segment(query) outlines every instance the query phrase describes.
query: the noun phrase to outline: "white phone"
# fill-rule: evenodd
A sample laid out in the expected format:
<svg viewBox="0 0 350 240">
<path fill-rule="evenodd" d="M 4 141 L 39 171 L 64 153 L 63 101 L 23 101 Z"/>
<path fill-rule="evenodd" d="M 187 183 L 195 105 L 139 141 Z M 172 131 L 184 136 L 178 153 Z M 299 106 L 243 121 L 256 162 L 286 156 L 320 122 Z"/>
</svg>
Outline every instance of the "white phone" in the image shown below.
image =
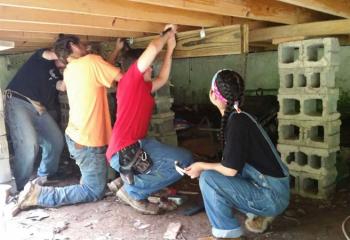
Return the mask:
<svg viewBox="0 0 350 240">
<path fill-rule="evenodd" d="M 185 174 L 185 170 L 178 165 L 179 163 L 180 162 L 176 161 L 174 163 L 176 171 L 181 175 L 183 176 Z"/>
</svg>

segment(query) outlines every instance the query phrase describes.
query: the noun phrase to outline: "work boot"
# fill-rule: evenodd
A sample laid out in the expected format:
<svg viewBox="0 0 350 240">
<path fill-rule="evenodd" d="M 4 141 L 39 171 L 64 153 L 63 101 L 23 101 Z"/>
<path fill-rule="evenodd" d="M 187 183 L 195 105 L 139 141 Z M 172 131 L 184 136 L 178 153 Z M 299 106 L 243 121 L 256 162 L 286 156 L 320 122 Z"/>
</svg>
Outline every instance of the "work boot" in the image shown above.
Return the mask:
<svg viewBox="0 0 350 240">
<path fill-rule="evenodd" d="M 121 178 L 119 177 L 109 183 L 107 185 L 110 191 L 114 193 L 117 193 L 119 189 L 123 186 L 123 182 Z"/>
<path fill-rule="evenodd" d="M 255 217 L 246 219 L 245 224 L 246 228 L 250 231 L 256 233 L 262 233 L 267 230 L 268 227 L 272 222 L 274 218 L 275 217 L 269 217 L 257 216 Z"/>
<path fill-rule="evenodd" d="M 147 200 L 136 200 L 129 196 L 127 192 L 123 189 L 125 188 L 123 187 L 119 189 L 116 195 L 117 195 L 117 197 L 125 203 L 129 205 L 137 211 L 143 214 L 150 215 L 155 215 L 160 213 L 160 210 L 158 205 L 153 203 L 151 203 Z"/>
<path fill-rule="evenodd" d="M 208 237 L 203 237 L 196 239 L 199 240 L 244 240 L 240 237 L 236 238 L 216 238 L 212 236 L 206 236 Z"/>
<path fill-rule="evenodd" d="M 33 185 L 34 184 L 37 184 L 41 186 L 44 186 L 48 181 L 48 180 L 47 176 L 38 176 L 32 180 Z"/>
<path fill-rule="evenodd" d="M 18 208 L 22 209 L 22 210 L 33 206 L 37 206 L 38 204 L 38 198 L 42 187 L 37 184 L 33 184 L 30 180 L 25 186 L 23 190 L 23 191 L 20 192 L 18 201 L 17 206 Z"/>
</svg>

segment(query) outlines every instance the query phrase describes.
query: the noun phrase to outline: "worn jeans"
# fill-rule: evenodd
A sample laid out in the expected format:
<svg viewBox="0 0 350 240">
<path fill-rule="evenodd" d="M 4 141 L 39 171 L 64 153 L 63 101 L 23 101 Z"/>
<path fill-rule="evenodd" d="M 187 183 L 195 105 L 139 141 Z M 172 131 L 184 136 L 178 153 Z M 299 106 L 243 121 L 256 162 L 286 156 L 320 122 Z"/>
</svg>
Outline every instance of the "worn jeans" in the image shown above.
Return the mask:
<svg viewBox="0 0 350 240">
<path fill-rule="evenodd" d="M 153 165 L 148 173 L 135 175 L 134 184 L 130 185 L 124 182 L 124 188 L 129 195 L 136 200 L 146 199 L 151 194 L 158 191 L 167 186 L 179 180 L 182 176 L 175 170 L 174 161 L 178 160 L 180 167 L 187 167 L 193 162 L 191 153 L 184 149 L 164 144 L 152 138 L 147 138 L 140 140 L 141 146 L 145 152 L 147 152 L 153 161 Z M 117 152 L 112 158 L 110 164 L 112 168 L 119 172 L 120 165 L 119 164 L 119 155 Z"/>
<path fill-rule="evenodd" d="M 100 199 L 104 196 L 107 174 L 106 156 L 105 158 L 106 147 L 84 147 L 86 146 L 77 147 L 76 143 L 66 135 L 67 144 L 72 158 L 74 158 L 81 171 L 81 177 L 80 184 L 73 185 L 62 187 L 42 187 L 42 189 L 38 199 L 38 205 L 45 207 L 55 207 L 63 205 L 95 201 Z"/>
<path fill-rule="evenodd" d="M 266 133 L 256 121 L 248 114 L 243 112 L 240 114 L 247 114 L 257 125 L 261 133 L 265 138 L 283 171 L 284 177 L 277 178 L 262 174 L 252 166 L 246 163 L 243 168 L 240 174 L 232 177 L 225 176 L 215 171 L 203 171 L 200 176 L 199 182 L 204 202 L 207 215 L 212 226 L 212 232 L 215 237 L 220 238 L 236 238 L 242 236 L 242 231 L 238 222 L 233 216 L 232 208 L 236 209 L 250 216 L 276 216 L 285 210 L 289 203 L 290 194 L 289 181 L 289 174 L 288 169 L 281 160 L 275 148 L 268 137 Z"/>
<path fill-rule="evenodd" d="M 58 169 L 59 160 L 64 144 L 63 139 L 63 135 L 57 124 L 53 119 L 48 112 L 44 111 L 40 116 L 31 103 L 25 101 L 14 97 L 9 97 L 6 102 L 6 121 L 10 131 L 10 135 L 13 145 L 15 157 L 13 164 L 14 174 L 18 190 L 21 190 L 29 179 L 33 171 L 35 159 L 36 159 L 39 152 L 39 146 L 42 150 L 42 156 L 40 165 L 37 171 L 37 176 L 46 176 L 54 174 Z"/>
</svg>

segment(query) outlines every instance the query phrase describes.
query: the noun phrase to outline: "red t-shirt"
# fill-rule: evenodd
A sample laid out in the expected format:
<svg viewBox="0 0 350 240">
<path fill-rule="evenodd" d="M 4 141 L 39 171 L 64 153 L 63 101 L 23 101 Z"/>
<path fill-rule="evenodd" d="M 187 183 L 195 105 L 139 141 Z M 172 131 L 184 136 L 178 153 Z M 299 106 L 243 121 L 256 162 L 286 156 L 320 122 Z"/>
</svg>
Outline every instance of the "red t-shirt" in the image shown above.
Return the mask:
<svg viewBox="0 0 350 240">
<path fill-rule="evenodd" d="M 148 129 L 154 105 L 154 99 L 151 94 L 152 87 L 152 83 L 144 81 L 143 73 L 141 73 L 137 67 L 136 61 L 128 70 L 120 80 L 118 84 L 116 98 L 117 104 L 116 121 L 112 130 L 112 134 L 106 154 L 108 160 L 110 160 L 113 155 L 120 150 L 134 143 L 139 140 L 144 138 L 147 134 Z"/>
</svg>

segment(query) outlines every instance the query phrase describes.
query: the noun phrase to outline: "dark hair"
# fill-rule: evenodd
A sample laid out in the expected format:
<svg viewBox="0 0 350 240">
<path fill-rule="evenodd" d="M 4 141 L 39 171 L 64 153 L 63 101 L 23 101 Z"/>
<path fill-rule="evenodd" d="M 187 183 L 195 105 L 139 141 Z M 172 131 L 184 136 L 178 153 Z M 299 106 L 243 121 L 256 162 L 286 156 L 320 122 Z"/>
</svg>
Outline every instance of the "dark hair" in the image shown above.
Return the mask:
<svg viewBox="0 0 350 240">
<path fill-rule="evenodd" d="M 226 108 L 223 116 L 221 122 L 221 130 L 222 148 L 225 144 L 225 138 L 224 133 L 228 118 L 231 112 L 235 111 L 234 104 L 237 100 L 240 108 L 244 102 L 244 88 L 245 88 L 243 79 L 237 72 L 230 70 L 224 70 L 218 73 L 216 80 L 215 78 L 216 85 L 218 89 L 221 94 L 227 101 Z"/>
<path fill-rule="evenodd" d="M 68 63 L 67 60 L 67 59 L 72 53 L 71 43 L 72 44 L 76 44 L 77 46 L 80 42 L 80 38 L 74 35 L 69 35 L 59 34 L 59 36 L 55 43 L 54 44 L 54 50 L 58 58 L 66 64 Z"/>
<path fill-rule="evenodd" d="M 144 51 L 144 49 L 125 49 L 121 54 L 120 61 L 122 72 L 124 72 L 125 73 L 128 69 L 141 55 Z"/>
</svg>

